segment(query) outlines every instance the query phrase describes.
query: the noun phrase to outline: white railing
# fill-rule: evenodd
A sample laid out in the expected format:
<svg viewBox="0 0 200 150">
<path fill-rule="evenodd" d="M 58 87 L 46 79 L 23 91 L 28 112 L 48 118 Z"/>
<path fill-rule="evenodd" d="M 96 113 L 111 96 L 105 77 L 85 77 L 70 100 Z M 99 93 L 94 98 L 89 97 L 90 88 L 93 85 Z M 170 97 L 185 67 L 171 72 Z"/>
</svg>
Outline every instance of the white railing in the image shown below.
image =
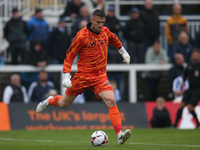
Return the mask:
<svg viewBox="0 0 200 150">
<path fill-rule="evenodd" d="M 137 71 L 145 71 L 149 70 L 156 71 L 166 71 L 170 69 L 171 65 L 171 64 L 156 65 L 148 64 L 135 65 L 133 64 L 127 65 L 123 64 L 113 65 L 109 64 L 108 66 L 107 64 L 107 71 L 110 72 L 120 71 L 123 72 L 128 72 L 129 76 L 129 102 L 132 103 L 136 103 L 137 101 L 137 74 L 136 76 Z M 0 71 L 1 73 L 12 72 L 37 72 L 43 69 L 47 71 L 48 72 L 61 72 L 61 82 L 63 78 L 62 71 L 63 65 L 48 65 L 47 67 L 43 68 L 36 67 L 27 65 L 20 65 L 14 66 L 10 65 L 6 65 L 4 66 L 0 66 Z M 72 65 L 72 72 L 76 72 L 77 70 L 77 65 L 73 64 L 75 65 Z M 61 84 L 60 85 L 61 93 L 64 93 L 64 90 Z"/>
</svg>

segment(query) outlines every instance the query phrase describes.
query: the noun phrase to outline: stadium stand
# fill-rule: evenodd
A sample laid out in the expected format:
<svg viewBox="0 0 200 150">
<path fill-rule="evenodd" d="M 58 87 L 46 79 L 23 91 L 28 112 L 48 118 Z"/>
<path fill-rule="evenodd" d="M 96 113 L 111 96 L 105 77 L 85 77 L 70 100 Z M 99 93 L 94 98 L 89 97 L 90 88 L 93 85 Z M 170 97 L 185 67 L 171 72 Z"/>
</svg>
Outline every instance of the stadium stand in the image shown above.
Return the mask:
<svg viewBox="0 0 200 150">
<path fill-rule="evenodd" d="M 51 29 L 57 25 L 60 16 L 63 12 L 66 5 L 69 0 L 0 0 L 0 53 L 3 49 L 4 58 L 4 62 L 8 65 L 11 61 L 11 57 L 9 52 L 3 48 L 3 41 L 2 30 L 5 24 L 9 19 L 11 15 L 11 11 L 13 7 L 18 7 L 24 20 L 28 21 L 33 14 L 36 7 L 43 8 L 43 14 L 45 18 L 49 24 Z M 199 30 L 200 26 L 200 22 L 198 14 L 200 12 L 199 8 L 200 2 L 199 0 L 189 0 L 191 1 L 183 0 L 153 0 L 154 7 L 157 12 L 159 12 L 160 26 L 161 33 L 160 37 L 160 41 L 163 48 L 167 50 L 167 40 L 165 34 L 165 24 L 167 19 L 171 14 L 172 5 L 175 3 L 180 3 L 183 8 L 183 16 L 188 20 L 188 24 L 191 35 L 194 40 L 195 36 L 195 32 Z M 138 65 L 134 66 L 130 66 L 128 70 L 121 67 L 121 71 L 129 72 L 126 75 L 126 88 L 125 99 L 129 99 L 130 102 L 132 102 L 148 100 L 149 92 L 146 84 L 143 78 L 136 78 L 136 71 L 144 71 L 141 69 L 155 69 L 155 67 L 149 66 Z M 120 24 L 123 30 L 124 26 L 129 17 L 129 11 L 133 6 L 137 6 L 138 8 L 142 8 L 145 0 L 105 0 L 105 10 L 108 10 L 109 5 L 113 5 L 115 8 L 115 16 L 120 20 Z M 165 65 L 164 67 L 160 66 L 156 66 L 156 70 L 165 70 L 161 79 L 161 83 L 158 91 L 165 99 L 169 99 L 168 95 L 170 90 L 170 86 L 167 79 L 167 71 L 171 65 Z M 7 65 L 4 65 L 4 71 L 2 71 L 6 73 L 1 73 L 0 87 L 0 91 L 2 91 L 6 85 L 6 84 L 9 79 L 9 72 L 12 70 L 7 70 L 5 69 Z M 73 22 L 70 17 L 65 17 L 66 20 L 69 33 L 70 33 Z M 108 66 L 108 70 L 115 71 L 120 68 L 117 66 Z M 122 40 L 122 33 L 119 33 L 119 36 Z M 19 71 L 20 72 L 24 71 L 22 66 Z M 0 102 L 2 97 L 2 93 L 0 92 Z M 124 41 L 125 46 L 127 41 Z M 134 69 L 129 69 L 132 67 Z"/>
</svg>

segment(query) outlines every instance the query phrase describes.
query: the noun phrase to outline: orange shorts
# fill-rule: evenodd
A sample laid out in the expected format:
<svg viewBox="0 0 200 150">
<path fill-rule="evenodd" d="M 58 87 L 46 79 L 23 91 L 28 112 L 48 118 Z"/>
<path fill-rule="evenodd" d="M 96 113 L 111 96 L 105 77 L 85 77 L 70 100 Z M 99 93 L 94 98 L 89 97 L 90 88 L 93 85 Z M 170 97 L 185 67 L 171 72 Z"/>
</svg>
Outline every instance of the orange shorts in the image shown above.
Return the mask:
<svg viewBox="0 0 200 150">
<path fill-rule="evenodd" d="M 93 76 L 87 76 L 77 72 L 74 76 L 71 81 L 72 82 L 72 86 L 71 87 L 66 89 L 65 94 L 71 96 L 76 96 L 84 92 L 88 89 L 91 88 L 97 97 L 98 98 L 100 98 L 96 95 L 100 92 L 105 91 L 113 91 L 112 87 L 109 82 L 108 78 L 106 74 L 95 77 Z"/>
</svg>

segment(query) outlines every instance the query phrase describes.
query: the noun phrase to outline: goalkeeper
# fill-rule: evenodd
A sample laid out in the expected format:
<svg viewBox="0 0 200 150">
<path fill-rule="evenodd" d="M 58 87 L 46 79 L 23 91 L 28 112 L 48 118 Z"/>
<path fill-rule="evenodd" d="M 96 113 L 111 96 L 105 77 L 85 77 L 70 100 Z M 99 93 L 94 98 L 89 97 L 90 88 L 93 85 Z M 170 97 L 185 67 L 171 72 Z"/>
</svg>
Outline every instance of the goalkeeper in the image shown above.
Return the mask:
<svg viewBox="0 0 200 150">
<path fill-rule="evenodd" d="M 88 89 L 91 88 L 96 95 L 104 100 L 105 104 L 108 106 L 109 110 L 110 119 L 118 137 L 118 143 L 123 144 L 130 137 L 131 133 L 129 129 L 122 131 L 121 119 L 117 105 L 114 97 L 114 93 L 112 88 L 108 80 L 106 72 L 107 60 L 108 48 L 108 44 L 110 44 L 118 49 L 123 58 L 125 63 L 128 64 L 130 63 L 130 57 L 122 45 L 122 44 L 116 35 L 111 32 L 108 28 L 103 26 L 105 22 L 106 15 L 102 10 L 98 9 L 93 12 L 93 13 L 87 26 L 78 32 L 71 45 L 67 51 L 63 66 L 64 79 L 62 83 L 63 87 L 67 88 L 65 92 L 64 96 L 58 95 L 54 97 L 50 96 L 45 100 L 39 103 L 36 109 L 38 113 L 42 112 L 47 107 L 52 105 L 64 108 L 68 107 L 75 99 L 78 95 L 84 92 Z M 80 54 L 79 59 L 78 66 L 78 70 L 75 74 L 71 80 L 71 67 L 74 59 L 78 53 Z"/>
</svg>

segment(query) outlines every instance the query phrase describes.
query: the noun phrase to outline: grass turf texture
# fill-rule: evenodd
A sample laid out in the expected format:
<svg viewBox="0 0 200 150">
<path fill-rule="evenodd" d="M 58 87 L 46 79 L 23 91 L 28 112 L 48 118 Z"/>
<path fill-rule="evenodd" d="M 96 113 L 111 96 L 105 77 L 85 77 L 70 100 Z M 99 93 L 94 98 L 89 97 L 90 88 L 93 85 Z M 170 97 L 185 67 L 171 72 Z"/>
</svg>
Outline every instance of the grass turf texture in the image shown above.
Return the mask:
<svg viewBox="0 0 200 150">
<path fill-rule="evenodd" d="M 96 130 L 67 130 L 59 131 L 61 130 L 47 131 L 29 131 L 23 130 L 1 131 L 0 134 L 0 150 L 60 150 L 92 150 L 96 149 L 113 150 L 148 150 L 146 149 L 153 150 L 181 150 L 185 149 L 192 150 L 200 149 L 200 129 L 189 130 L 167 129 L 132 129 L 132 136 L 127 141 L 124 145 L 118 145 L 117 141 L 117 137 L 114 130 L 103 130 L 107 133 L 109 140 L 108 144 L 104 147 L 93 147 L 90 141 L 90 135 Z"/>
</svg>

